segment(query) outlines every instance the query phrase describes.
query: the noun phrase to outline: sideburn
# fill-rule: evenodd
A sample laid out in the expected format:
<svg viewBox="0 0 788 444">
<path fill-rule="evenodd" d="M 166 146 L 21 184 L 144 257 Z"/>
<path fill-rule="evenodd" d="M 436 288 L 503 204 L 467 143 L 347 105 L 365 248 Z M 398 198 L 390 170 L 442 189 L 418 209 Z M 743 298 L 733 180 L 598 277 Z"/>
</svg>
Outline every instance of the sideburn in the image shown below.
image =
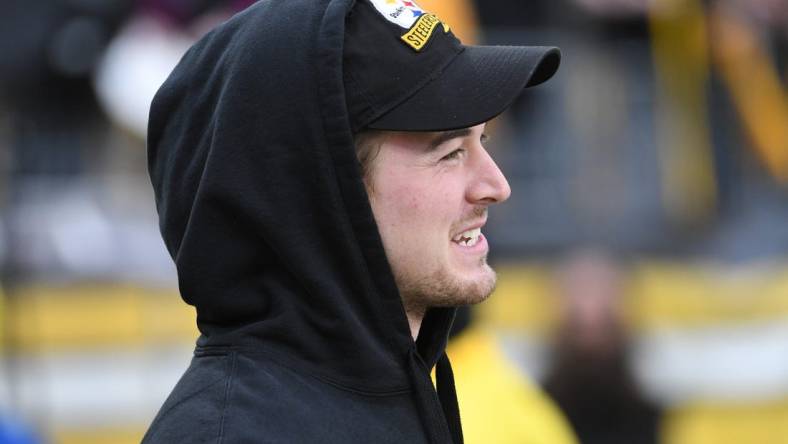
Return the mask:
<svg viewBox="0 0 788 444">
<path fill-rule="evenodd" d="M 370 196 L 374 190 L 371 178 L 373 173 L 375 160 L 379 154 L 384 140 L 385 131 L 380 130 L 364 130 L 354 135 L 354 142 L 356 154 L 361 168 L 362 178 Z"/>
</svg>

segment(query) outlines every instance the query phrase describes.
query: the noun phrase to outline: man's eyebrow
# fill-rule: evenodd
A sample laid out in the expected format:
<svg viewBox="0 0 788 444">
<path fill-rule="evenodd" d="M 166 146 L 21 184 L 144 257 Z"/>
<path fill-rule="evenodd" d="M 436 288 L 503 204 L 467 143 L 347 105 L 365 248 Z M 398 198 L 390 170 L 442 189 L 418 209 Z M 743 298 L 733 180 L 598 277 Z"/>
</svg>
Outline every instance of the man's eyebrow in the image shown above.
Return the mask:
<svg viewBox="0 0 788 444">
<path fill-rule="evenodd" d="M 472 131 L 468 128 L 461 129 L 441 132 L 432 140 L 430 142 L 426 150 L 427 152 L 431 152 L 444 143 L 448 141 L 456 138 L 460 138 L 468 136 Z"/>
</svg>

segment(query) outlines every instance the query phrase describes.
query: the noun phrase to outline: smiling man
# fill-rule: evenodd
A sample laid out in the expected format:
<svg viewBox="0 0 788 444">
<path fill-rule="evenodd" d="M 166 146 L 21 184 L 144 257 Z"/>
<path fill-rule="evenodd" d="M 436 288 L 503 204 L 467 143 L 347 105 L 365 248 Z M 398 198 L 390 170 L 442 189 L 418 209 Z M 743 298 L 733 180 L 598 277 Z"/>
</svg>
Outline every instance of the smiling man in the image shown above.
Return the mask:
<svg viewBox="0 0 788 444">
<path fill-rule="evenodd" d="M 376 142 L 379 150 L 365 171 L 367 188 L 372 208 L 409 322 L 412 334 L 416 339 L 424 313 L 431 307 L 448 307 L 473 304 L 483 301 L 495 288 L 495 274 L 486 261 L 489 248 L 481 230 L 487 220 L 487 206 L 506 200 L 511 192 L 508 183 L 483 146 L 485 123 L 469 128 L 438 133 L 388 132 L 360 138 L 367 147 Z"/>
<path fill-rule="evenodd" d="M 144 442 L 307 443 L 461 443 L 462 431 L 450 364 L 444 351 L 456 306 L 483 301 L 493 290 L 496 275 L 486 262 L 488 245 L 482 231 L 489 207 L 508 198 L 509 185 L 483 146 L 485 122 L 505 110 L 523 89 L 546 81 L 556 71 L 560 58 L 557 48 L 464 46 L 453 36 L 450 26 L 409 0 L 262 0 L 209 33 L 189 50 L 156 95 L 151 108 L 148 139 L 149 167 L 164 241 L 176 264 L 182 299 L 195 307 L 200 335 L 191 364 L 151 424 Z M 436 368 L 437 388 L 429 374 Z"/>
</svg>

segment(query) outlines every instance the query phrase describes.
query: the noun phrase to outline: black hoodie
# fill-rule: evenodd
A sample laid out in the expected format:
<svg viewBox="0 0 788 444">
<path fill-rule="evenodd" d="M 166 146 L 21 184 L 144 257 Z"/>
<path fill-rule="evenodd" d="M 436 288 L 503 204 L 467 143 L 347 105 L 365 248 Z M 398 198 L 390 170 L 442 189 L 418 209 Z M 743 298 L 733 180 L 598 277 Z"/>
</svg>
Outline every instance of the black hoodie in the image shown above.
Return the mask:
<svg viewBox="0 0 788 444">
<path fill-rule="evenodd" d="M 144 438 L 147 443 L 245 442 L 323 443 L 454 443 L 462 441 L 450 367 L 443 352 L 454 309 L 432 309 L 426 315 L 417 344 L 411 337 L 407 319 L 377 229 L 356 159 L 343 90 L 342 58 L 345 18 L 354 0 L 262 0 L 209 33 L 189 50 L 154 98 L 149 123 L 149 165 L 164 241 L 176 264 L 182 298 L 196 308 L 200 335 L 191 365 L 168 398 Z M 429 371 L 437 364 L 438 393 L 432 383 Z"/>
</svg>

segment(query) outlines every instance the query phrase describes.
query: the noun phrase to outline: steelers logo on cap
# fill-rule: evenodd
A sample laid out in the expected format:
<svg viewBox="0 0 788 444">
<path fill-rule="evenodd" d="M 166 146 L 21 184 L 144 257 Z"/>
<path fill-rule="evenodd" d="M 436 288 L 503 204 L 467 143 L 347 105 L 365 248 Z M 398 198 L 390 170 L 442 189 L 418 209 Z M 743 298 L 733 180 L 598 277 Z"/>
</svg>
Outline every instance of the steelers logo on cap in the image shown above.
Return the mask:
<svg viewBox="0 0 788 444">
<path fill-rule="evenodd" d="M 400 37 L 402 41 L 416 51 L 420 51 L 427 43 L 438 25 L 442 24 L 444 32 L 448 33 L 450 29 L 448 25 L 441 22 L 439 18 L 434 14 L 426 12 L 414 2 L 409 0 L 370 0 L 371 3 L 380 14 L 390 22 L 409 30 Z"/>
</svg>

